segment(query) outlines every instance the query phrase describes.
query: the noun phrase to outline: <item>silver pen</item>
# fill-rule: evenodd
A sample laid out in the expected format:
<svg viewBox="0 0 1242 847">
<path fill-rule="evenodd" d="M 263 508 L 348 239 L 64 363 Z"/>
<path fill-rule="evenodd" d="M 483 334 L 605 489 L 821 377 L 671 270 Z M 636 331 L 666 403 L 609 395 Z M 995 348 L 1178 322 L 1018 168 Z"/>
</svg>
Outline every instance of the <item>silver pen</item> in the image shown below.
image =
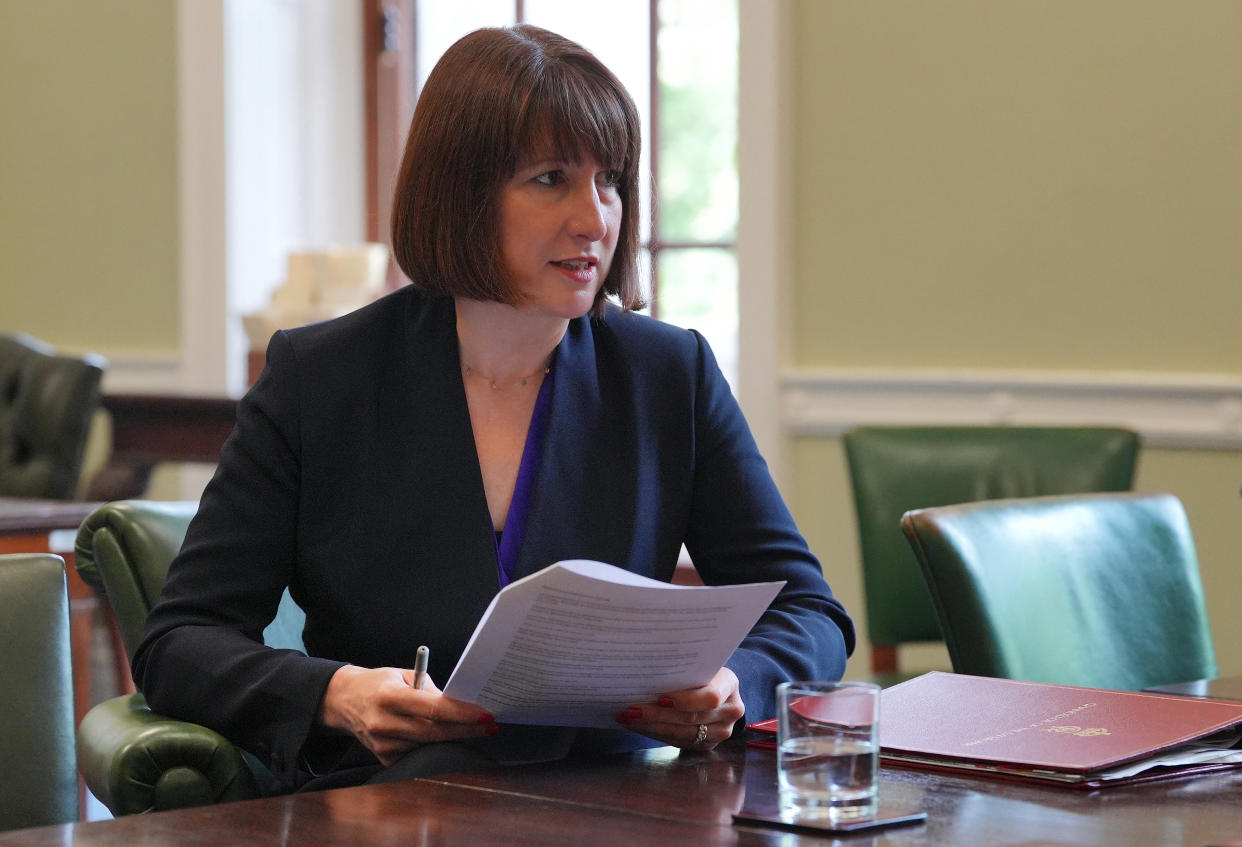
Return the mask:
<svg viewBox="0 0 1242 847">
<path fill-rule="evenodd" d="M 412 686 L 415 689 L 421 689 L 426 675 L 429 656 L 429 648 L 426 646 L 418 646 L 416 653 Z"/>
</svg>

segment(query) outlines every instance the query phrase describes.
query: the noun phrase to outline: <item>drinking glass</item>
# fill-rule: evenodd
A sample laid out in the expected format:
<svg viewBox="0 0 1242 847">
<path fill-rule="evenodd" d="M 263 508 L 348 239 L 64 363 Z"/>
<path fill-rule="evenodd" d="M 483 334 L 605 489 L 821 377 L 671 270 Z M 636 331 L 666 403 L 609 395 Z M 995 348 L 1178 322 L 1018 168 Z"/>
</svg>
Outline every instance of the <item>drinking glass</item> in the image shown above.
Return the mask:
<svg viewBox="0 0 1242 847">
<path fill-rule="evenodd" d="M 879 686 L 864 682 L 830 682 L 809 681 L 781 683 L 777 688 L 778 740 L 778 770 L 782 815 L 794 818 L 826 818 L 843 821 L 874 817 L 876 810 L 877 785 Z"/>
</svg>

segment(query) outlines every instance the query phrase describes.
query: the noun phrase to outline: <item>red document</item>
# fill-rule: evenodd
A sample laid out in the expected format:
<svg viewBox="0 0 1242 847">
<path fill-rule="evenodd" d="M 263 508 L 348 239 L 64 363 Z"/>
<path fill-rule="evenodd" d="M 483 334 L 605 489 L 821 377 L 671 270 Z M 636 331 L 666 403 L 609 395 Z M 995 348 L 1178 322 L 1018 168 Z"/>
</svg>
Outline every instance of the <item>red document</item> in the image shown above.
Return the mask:
<svg viewBox="0 0 1242 847">
<path fill-rule="evenodd" d="M 970 772 L 1091 788 L 1242 766 L 1242 750 L 1232 749 L 1242 735 L 1242 702 L 1228 702 L 931 672 L 881 691 L 880 717 L 881 759 L 887 764 Z"/>
<path fill-rule="evenodd" d="M 752 747 L 775 750 L 777 745 L 778 721 L 775 717 L 761 721 L 748 723 L 746 729 L 753 733 L 747 740 L 747 744 Z"/>
</svg>

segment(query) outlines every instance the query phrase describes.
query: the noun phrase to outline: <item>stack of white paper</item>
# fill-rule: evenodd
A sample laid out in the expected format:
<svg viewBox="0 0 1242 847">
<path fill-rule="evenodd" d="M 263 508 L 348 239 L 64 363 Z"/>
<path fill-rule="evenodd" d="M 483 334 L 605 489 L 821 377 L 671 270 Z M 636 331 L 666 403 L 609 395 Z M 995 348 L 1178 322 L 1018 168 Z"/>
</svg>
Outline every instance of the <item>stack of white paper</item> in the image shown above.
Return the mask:
<svg viewBox="0 0 1242 847">
<path fill-rule="evenodd" d="M 492 600 L 443 691 L 447 696 L 487 708 L 498 721 L 527 724 L 616 728 L 616 715 L 627 706 L 653 701 L 662 694 L 706 684 L 762 615 L 784 583 L 774 582 L 712 587 L 669 585 L 597 561 L 563 561 L 508 585 Z"/>
</svg>

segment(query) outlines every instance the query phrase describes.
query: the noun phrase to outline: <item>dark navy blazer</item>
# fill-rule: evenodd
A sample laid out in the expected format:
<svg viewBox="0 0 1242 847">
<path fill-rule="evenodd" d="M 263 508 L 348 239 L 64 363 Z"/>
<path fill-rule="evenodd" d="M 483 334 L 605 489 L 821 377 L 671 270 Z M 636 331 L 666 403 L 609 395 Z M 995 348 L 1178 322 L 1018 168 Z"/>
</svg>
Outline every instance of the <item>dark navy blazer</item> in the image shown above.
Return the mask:
<svg viewBox="0 0 1242 847">
<path fill-rule="evenodd" d="M 239 405 L 236 423 L 134 658 L 134 679 L 157 712 L 211 726 L 269 763 L 285 790 L 307 779 L 307 764 L 340 740 L 323 737 L 312 725 L 327 681 L 341 664 L 411 667 L 417 644 L 430 645 L 432 679 L 443 685 L 498 586 L 496 552 L 459 366 L 453 303 L 406 287 L 344 317 L 275 334 L 264 372 Z M 739 677 L 748 720 L 771 716 L 774 684 L 787 678 L 840 678 L 854 641 L 853 628 L 783 503 L 733 396 L 701 335 L 612 308 L 603 320 L 573 320 L 557 351 L 551 411 L 514 580 L 564 558 L 597 559 L 667 582 L 684 541 L 706 584 L 786 580 L 784 591 L 727 663 Z M 260 638 L 286 586 L 306 613 L 305 654 L 264 648 Z"/>
</svg>

